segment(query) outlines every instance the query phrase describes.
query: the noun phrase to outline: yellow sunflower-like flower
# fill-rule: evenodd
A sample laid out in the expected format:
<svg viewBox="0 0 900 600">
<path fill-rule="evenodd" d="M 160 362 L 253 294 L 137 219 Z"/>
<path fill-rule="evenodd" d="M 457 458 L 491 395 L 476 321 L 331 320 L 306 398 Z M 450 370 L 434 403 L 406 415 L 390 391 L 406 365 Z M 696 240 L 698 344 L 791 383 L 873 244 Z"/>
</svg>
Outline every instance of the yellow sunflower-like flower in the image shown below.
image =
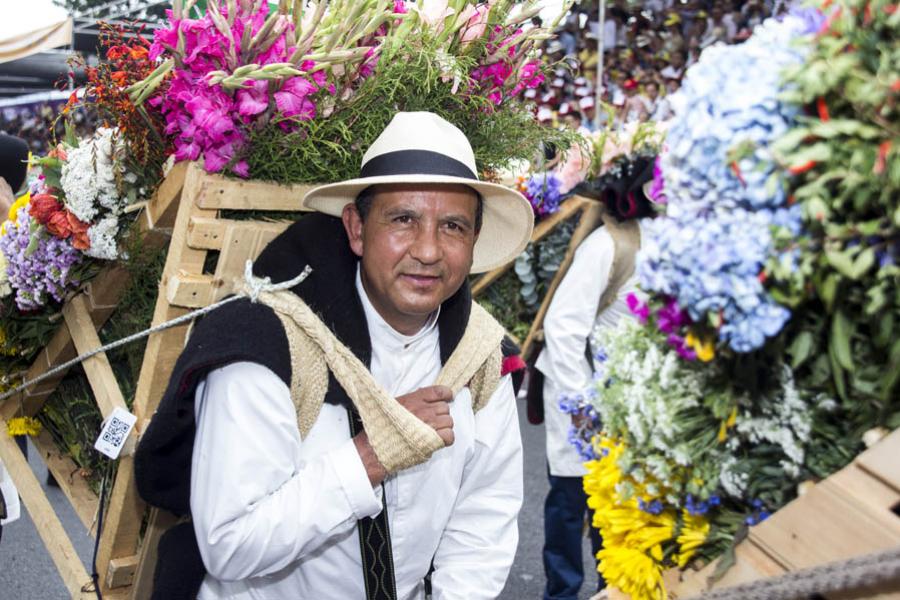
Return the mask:
<svg viewBox="0 0 900 600">
<path fill-rule="evenodd" d="M 30 417 L 17 417 L 9 420 L 7 424 L 7 431 L 8 435 L 13 436 L 25 435 L 36 436 L 40 434 L 42 428 L 41 424 L 37 419 Z"/>
<path fill-rule="evenodd" d="M 637 500 L 640 494 L 627 498 L 620 497 L 616 486 L 625 479 L 618 465 L 618 461 L 625 448 L 623 444 L 607 438 L 601 438 L 594 443 L 601 458 L 586 463 L 587 473 L 584 478 L 584 489 L 588 496 L 588 506 L 594 510 L 593 525 L 598 528 L 603 539 L 603 548 L 598 554 L 598 569 L 608 583 L 631 595 L 634 600 L 653 600 L 666 598 L 662 577 L 664 552 L 663 544 L 673 538 L 676 519 L 675 512 L 668 510 L 656 515 L 641 509 Z"/>
<path fill-rule="evenodd" d="M 736 425 L 737 411 L 736 405 L 732 410 L 728 418 L 720 423 L 720 427 L 717 436 L 718 442 L 722 443 L 726 441 L 727 437 L 727 431 Z"/>
<path fill-rule="evenodd" d="M 696 551 L 705 541 L 708 536 L 710 529 L 710 523 L 703 515 L 692 515 L 685 511 L 683 513 L 683 524 L 679 535 L 676 540 L 679 545 L 679 553 L 674 557 L 679 568 L 684 568 L 693 556 Z"/>
</svg>

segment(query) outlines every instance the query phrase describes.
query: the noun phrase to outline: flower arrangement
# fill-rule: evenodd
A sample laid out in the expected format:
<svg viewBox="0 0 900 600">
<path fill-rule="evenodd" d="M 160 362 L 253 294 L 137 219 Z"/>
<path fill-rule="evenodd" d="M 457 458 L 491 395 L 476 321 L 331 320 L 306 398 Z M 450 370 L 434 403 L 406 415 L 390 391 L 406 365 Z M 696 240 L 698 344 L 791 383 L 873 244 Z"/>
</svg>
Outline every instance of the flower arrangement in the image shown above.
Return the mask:
<svg viewBox="0 0 900 600">
<path fill-rule="evenodd" d="M 637 261 L 642 293 L 627 298 L 635 320 L 594 334 L 596 384 L 579 396 L 559 400 L 562 409 L 580 417 L 570 439 L 589 463 L 585 484 L 604 542 L 600 568 L 606 580 L 636 598 L 665 598 L 662 571 L 701 557 L 712 559 L 729 548 L 742 528 L 755 525 L 794 497 L 801 482 L 824 478 L 848 463 L 859 450 L 866 431 L 900 426 L 897 389 L 900 346 L 891 337 L 899 315 L 894 291 L 900 281 L 897 263 L 900 172 L 896 133 L 890 125 L 899 88 L 895 64 L 874 59 L 876 48 L 897 47 L 897 20 L 887 4 L 824 1 L 821 13 L 807 11 L 764 24 L 743 46 L 709 48 L 688 71 L 650 194 L 665 203 L 665 214 L 652 222 Z"/>
<path fill-rule="evenodd" d="M 542 129 L 521 101 L 522 90 L 539 85 L 544 75 L 535 53 L 538 44 L 549 35 L 550 29 L 522 27 L 539 10 L 535 1 L 516 5 L 509 1 L 473 3 L 462 0 L 434 0 L 408 5 L 400 0 L 367 0 L 360 2 L 281 3 L 276 11 L 265 2 L 211 0 L 201 14 L 192 5 L 176 0 L 169 14 L 169 25 L 157 31 L 148 56 L 162 62 L 149 76 L 129 88 L 133 103 L 159 112 L 165 119 L 165 136 L 174 144 L 176 160 L 203 160 L 206 170 L 287 182 L 350 178 L 358 167 L 357 150 L 369 144 L 397 110 L 430 110 L 449 118 L 470 136 L 481 169 L 490 174 L 517 158 L 529 158 L 539 140 L 549 136 L 567 147 L 572 135 Z"/>
<path fill-rule="evenodd" d="M 794 235 L 799 234 L 801 212 L 798 206 L 789 206 L 782 173 L 772 155 L 771 144 L 787 131 L 800 108 L 780 101 L 782 68 L 802 63 L 804 53 L 793 41 L 803 30 L 804 22 L 790 17 L 782 22 L 771 20 L 762 25 L 746 43 L 736 46 L 710 47 L 687 73 L 684 84 L 673 100 L 677 112 L 670 125 L 660 165 L 667 204 L 666 217 L 653 221 L 648 242 L 642 250 L 639 271 L 642 288 L 673 297 L 698 322 L 705 322 L 718 332 L 719 340 L 737 352 L 754 351 L 779 332 L 790 317 L 790 311 L 773 299 L 765 288 L 764 268 L 775 252 L 771 229 L 778 224 Z"/>
</svg>

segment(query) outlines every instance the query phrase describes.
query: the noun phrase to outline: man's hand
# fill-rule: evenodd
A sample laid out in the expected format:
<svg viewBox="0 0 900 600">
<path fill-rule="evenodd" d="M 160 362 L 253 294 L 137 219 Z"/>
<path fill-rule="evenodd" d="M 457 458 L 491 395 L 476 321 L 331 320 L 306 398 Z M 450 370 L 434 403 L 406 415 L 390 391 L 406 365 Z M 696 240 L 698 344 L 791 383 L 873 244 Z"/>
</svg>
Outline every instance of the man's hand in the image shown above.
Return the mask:
<svg viewBox="0 0 900 600">
<path fill-rule="evenodd" d="M 453 400 L 452 390 L 446 386 L 428 386 L 397 398 L 398 402 L 419 419 L 434 429 L 444 442 L 447 447 L 454 443 L 453 420 L 451 416 L 449 403 Z"/>
<path fill-rule="evenodd" d="M 435 429 L 447 447 L 454 443 L 453 420 L 450 414 L 449 404 L 453 397 L 452 390 L 445 386 L 428 386 L 397 398 L 398 402 L 423 422 Z M 378 459 L 369 441 L 367 434 L 364 430 L 353 438 L 356 447 L 371 483 L 374 487 L 383 481 L 387 475 L 387 471 Z"/>
</svg>

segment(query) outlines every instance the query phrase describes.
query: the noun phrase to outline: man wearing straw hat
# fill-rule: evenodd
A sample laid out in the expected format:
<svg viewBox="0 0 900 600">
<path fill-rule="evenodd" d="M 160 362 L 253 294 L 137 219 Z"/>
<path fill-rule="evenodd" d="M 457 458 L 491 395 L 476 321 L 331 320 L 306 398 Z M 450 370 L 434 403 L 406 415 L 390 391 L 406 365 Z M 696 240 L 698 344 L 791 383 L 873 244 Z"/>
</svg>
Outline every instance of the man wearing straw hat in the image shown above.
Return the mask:
<svg viewBox="0 0 900 600">
<path fill-rule="evenodd" d="M 422 598 L 429 586 L 434 598 L 494 598 L 502 591 L 519 538 L 516 521 L 522 500 L 522 452 L 512 383 L 503 370 L 504 329 L 472 300 L 466 277 L 512 261 L 531 239 L 532 211 L 524 197 L 502 186 L 479 181 L 471 145 L 460 130 L 432 113 L 399 113 L 366 152 L 358 179 L 318 187 L 307 194 L 303 207 L 318 212 L 302 218 L 266 248 L 253 267 L 254 275 L 284 282 L 310 266 L 312 275 L 288 291 L 260 291 L 250 279 L 248 298 L 211 313 L 195 326 L 155 417 L 141 441 L 136 458 L 138 490 L 148 502 L 192 519 L 168 531 L 160 543 L 154 595 L 160 597 L 239 598 Z"/>
</svg>

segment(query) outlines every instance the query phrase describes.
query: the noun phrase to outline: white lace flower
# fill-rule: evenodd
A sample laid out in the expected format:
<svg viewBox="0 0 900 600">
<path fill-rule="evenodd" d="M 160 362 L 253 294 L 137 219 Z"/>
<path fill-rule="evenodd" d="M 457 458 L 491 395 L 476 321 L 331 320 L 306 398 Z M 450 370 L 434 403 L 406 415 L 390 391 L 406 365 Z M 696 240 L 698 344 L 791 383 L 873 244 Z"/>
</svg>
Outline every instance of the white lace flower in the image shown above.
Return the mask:
<svg viewBox="0 0 900 600">
<path fill-rule="evenodd" d="M 76 148 L 70 148 L 67 152 L 67 158 L 62 167 L 61 183 L 65 196 L 66 207 L 82 222 L 89 223 L 99 214 L 101 207 L 118 214 L 121 209 L 119 195 L 116 186 L 114 153 L 117 149 L 112 142 L 117 130 L 106 128 L 99 128 L 92 139 L 84 141 Z"/>
<path fill-rule="evenodd" d="M 109 260 L 115 260 L 118 256 L 118 251 L 116 238 L 119 228 L 118 219 L 113 216 L 109 216 L 102 219 L 89 228 L 87 233 L 90 240 L 91 246 L 85 253 L 89 256 L 100 259 Z"/>
<path fill-rule="evenodd" d="M 8 281 L 7 268 L 7 260 L 4 254 L 0 251 L 0 298 L 10 295 L 13 290 Z"/>
</svg>

